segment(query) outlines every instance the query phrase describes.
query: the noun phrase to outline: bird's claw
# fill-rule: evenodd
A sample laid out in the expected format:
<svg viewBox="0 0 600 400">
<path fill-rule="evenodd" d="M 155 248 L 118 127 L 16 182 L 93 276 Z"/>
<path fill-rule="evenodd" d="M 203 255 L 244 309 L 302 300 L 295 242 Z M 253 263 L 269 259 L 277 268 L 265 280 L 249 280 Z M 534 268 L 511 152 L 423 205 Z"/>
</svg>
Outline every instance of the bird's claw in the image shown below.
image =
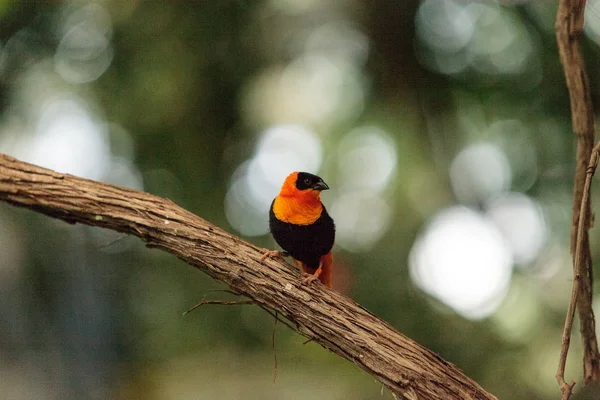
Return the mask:
<svg viewBox="0 0 600 400">
<path fill-rule="evenodd" d="M 302 275 L 303 277 L 300 284 L 307 285 L 311 283 L 316 280 L 318 280 L 320 275 L 320 271 L 318 271 L 312 274 L 306 273 L 304 273 Z"/>
<path fill-rule="evenodd" d="M 275 250 L 262 249 L 264 250 L 264 252 L 260 259 L 260 262 L 263 262 L 267 257 L 270 258 L 278 258 L 283 259 L 289 254 L 286 252 Z"/>
</svg>

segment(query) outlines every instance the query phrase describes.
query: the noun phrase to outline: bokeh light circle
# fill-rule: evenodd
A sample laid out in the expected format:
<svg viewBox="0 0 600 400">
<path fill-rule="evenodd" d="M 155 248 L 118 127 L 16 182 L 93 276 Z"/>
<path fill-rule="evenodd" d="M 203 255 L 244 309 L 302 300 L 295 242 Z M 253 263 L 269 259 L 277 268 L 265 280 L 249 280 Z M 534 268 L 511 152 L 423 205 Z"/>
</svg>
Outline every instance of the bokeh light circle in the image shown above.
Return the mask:
<svg viewBox="0 0 600 400">
<path fill-rule="evenodd" d="M 512 273 L 513 261 L 511 251 L 501 233 L 491 221 L 475 211 L 462 206 L 455 206 L 437 214 L 415 241 L 409 257 L 410 278 L 423 290 L 444 303 L 466 318 L 479 319 L 491 314 L 498 306 L 506 294 Z"/>
</svg>

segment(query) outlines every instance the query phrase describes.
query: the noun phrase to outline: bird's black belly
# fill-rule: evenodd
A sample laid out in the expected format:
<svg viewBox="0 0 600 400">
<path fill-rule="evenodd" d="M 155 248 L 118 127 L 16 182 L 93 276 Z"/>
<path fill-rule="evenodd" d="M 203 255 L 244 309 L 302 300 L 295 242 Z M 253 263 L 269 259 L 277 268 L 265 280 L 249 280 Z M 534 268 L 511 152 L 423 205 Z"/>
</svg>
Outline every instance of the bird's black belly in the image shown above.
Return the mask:
<svg viewBox="0 0 600 400">
<path fill-rule="evenodd" d="M 320 257 L 328 253 L 331 249 L 333 245 L 335 237 L 335 226 L 333 220 L 329 215 L 324 206 L 320 217 L 313 223 L 309 225 L 298 225 L 280 221 L 274 214 L 272 204 L 269 219 L 269 224 L 272 235 L 281 248 L 286 251 L 295 259 L 300 261 L 312 269 L 318 269 L 320 262 Z"/>
</svg>

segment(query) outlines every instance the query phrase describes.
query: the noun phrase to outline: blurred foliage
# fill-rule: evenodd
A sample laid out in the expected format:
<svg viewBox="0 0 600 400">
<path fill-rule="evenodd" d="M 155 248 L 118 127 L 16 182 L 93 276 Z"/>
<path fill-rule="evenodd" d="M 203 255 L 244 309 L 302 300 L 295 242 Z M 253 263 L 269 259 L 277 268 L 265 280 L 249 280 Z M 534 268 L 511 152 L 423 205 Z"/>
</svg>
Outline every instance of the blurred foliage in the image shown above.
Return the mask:
<svg viewBox="0 0 600 400">
<path fill-rule="evenodd" d="M 211 222 L 267 248 L 275 245 L 264 230 L 269 202 L 291 159 L 300 154 L 299 165 L 313 167 L 333 189 L 323 197 L 338 223 L 337 288 L 421 344 L 437 352 L 501 399 L 550 399 L 558 397 L 555 373 L 571 282 L 568 246 L 574 154 L 568 99 L 554 38 L 555 1 L 471 2 L 456 0 L 399 1 L 229 0 L 177 2 L 101 1 L 0 2 L 0 152 L 59 170 L 141 189 L 169 198 Z M 205 307 L 181 318 L 183 312 L 220 285 L 169 255 L 145 248 L 136 240 L 94 228 L 70 225 L 0 204 L 0 316 L 0 398 L 279 399 L 283 398 L 338 399 L 393 398 L 371 377 L 279 325 L 276 332 L 277 380 L 273 385 L 272 317 L 255 306 Z M 498 253 L 478 252 L 479 240 L 424 251 L 444 210 L 457 206 L 483 227 L 477 240 L 491 232 Z M 600 14 L 595 3 L 589 5 L 585 49 L 596 98 Z M 567 376 L 580 380 L 581 350 L 575 333 Z M 476 265 L 463 276 L 456 264 L 439 264 L 438 255 Z M 454 303 L 458 298 L 483 293 L 476 306 Z M 578 384 L 575 400 L 599 395 Z M 597 231 L 592 231 L 592 249 L 597 260 Z M 451 225 L 450 236 L 462 237 L 458 225 Z M 419 259 L 433 269 L 419 271 Z"/>
</svg>

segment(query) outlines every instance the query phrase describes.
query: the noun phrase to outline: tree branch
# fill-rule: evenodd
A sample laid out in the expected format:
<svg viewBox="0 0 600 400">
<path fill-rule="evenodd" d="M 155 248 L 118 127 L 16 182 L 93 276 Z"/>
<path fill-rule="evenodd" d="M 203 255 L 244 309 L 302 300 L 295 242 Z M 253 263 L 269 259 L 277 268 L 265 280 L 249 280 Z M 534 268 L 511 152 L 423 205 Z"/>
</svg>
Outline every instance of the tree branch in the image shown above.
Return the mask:
<svg viewBox="0 0 600 400">
<path fill-rule="evenodd" d="M 228 284 L 234 292 L 247 296 L 263 308 L 271 309 L 299 326 L 299 332 L 334 353 L 354 363 L 379 380 L 395 394 L 408 399 L 495 399 L 455 366 L 401 334 L 347 297 L 318 284 L 303 286 L 295 269 L 283 261 L 269 259 L 260 263 L 261 253 L 257 247 L 212 225 L 168 200 L 142 192 L 58 173 L 19 161 L 11 157 L 0 154 L 0 200 L 73 223 L 81 223 L 110 229 L 139 237 L 147 246 L 167 251 L 216 279 Z"/>
<path fill-rule="evenodd" d="M 600 356 L 595 329 L 595 320 L 592 308 L 592 264 L 588 233 L 591 222 L 590 213 L 591 205 L 588 197 L 584 198 L 588 165 L 591 158 L 595 132 L 594 114 L 588 77 L 580 44 L 584 22 L 585 0 L 561 0 L 558 7 L 555 28 L 560 59 L 563 67 L 570 98 L 573 131 L 577 138 L 576 164 L 571 232 L 571 250 L 573 257 L 574 281 L 574 292 L 577 302 L 575 307 L 579 310 L 580 328 L 584 350 L 584 382 L 600 381 Z M 564 384 L 564 364 L 562 357 L 566 359 L 568 344 L 564 339 L 571 331 L 563 333 L 563 346 L 557 377 L 563 391 L 563 397 L 567 388 Z M 561 364 L 563 369 L 561 381 Z"/>
</svg>

